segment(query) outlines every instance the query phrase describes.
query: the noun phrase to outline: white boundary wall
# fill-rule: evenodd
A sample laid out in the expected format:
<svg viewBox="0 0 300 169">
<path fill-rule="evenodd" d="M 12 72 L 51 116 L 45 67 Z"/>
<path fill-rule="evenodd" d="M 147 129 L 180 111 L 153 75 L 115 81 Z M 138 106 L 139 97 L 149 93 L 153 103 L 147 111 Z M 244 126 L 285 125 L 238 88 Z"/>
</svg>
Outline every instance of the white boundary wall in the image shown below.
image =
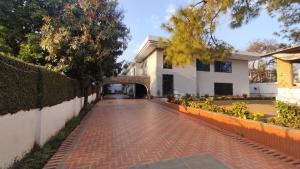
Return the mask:
<svg viewBox="0 0 300 169">
<path fill-rule="evenodd" d="M 278 94 L 276 98 L 276 100 L 281 101 L 287 102 L 290 103 L 295 103 L 299 105 L 300 105 L 300 88 L 278 88 Z"/>
<path fill-rule="evenodd" d="M 277 83 L 275 82 L 271 82 L 273 83 L 251 83 L 250 86 L 250 96 L 257 96 L 272 97 L 276 97 L 278 92 L 278 91 Z"/>
<path fill-rule="evenodd" d="M 28 111 L 20 111 L 14 114 L 7 114 L 0 117 L 0 169 L 9 167 L 14 161 L 20 159 L 33 148 L 34 144 L 44 145 L 47 141 L 47 140 L 53 136 L 60 130 L 64 127 L 67 121 L 74 117 L 78 115 L 82 107 L 84 102 L 84 98 L 79 98 L 77 97 L 73 99 L 50 107 L 46 107 L 42 109 L 32 109 Z M 96 94 L 94 94 L 89 96 L 88 101 L 89 103 L 96 99 Z"/>
</svg>

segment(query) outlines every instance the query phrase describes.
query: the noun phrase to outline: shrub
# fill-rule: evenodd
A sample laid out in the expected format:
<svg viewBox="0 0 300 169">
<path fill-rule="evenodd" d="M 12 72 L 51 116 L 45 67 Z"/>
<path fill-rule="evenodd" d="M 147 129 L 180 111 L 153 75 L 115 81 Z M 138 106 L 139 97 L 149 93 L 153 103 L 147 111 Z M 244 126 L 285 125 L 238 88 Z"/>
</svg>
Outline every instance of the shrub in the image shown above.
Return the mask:
<svg viewBox="0 0 300 169">
<path fill-rule="evenodd" d="M 183 102 L 179 99 L 177 99 L 175 98 L 174 104 L 176 104 L 181 105 L 182 103 Z"/>
<path fill-rule="evenodd" d="M 186 94 L 180 98 L 183 100 L 187 100 L 186 101 L 192 100 L 192 96 L 190 94 Z"/>
<path fill-rule="evenodd" d="M 204 103 L 204 104 L 209 105 L 215 104 L 213 103 L 214 99 L 212 98 L 207 98 Z"/>
<path fill-rule="evenodd" d="M 198 100 L 192 100 L 192 98 L 190 95 L 186 95 L 181 98 L 182 99 L 176 100 L 173 95 L 172 100 L 177 104 L 181 104 L 192 108 L 201 109 L 209 111 L 221 113 L 231 115 L 239 118 L 265 122 L 278 125 L 300 129 L 300 107 L 294 104 L 289 104 L 282 102 L 277 102 L 276 105 L 279 115 L 279 117 L 274 118 L 274 117 L 266 119 L 264 117 L 264 113 L 260 112 L 250 113 L 248 110 L 247 104 L 243 102 L 236 102 L 232 104 L 231 108 L 224 106 L 218 106 L 213 103 L 213 98 L 208 98 L 203 102 L 202 102 Z M 167 100 L 171 100 L 171 98 Z"/>
<path fill-rule="evenodd" d="M 219 113 L 231 115 L 232 113 L 231 114 L 231 109 L 225 106 L 217 106 L 217 112 Z"/>
<path fill-rule="evenodd" d="M 276 104 L 276 106 L 279 116 L 277 120 L 276 119 L 276 123 L 287 127 L 291 127 L 295 128 L 300 129 L 300 107 L 295 104 L 289 104 L 282 102 L 278 101 Z"/>
<path fill-rule="evenodd" d="M 188 102 L 188 105 L 187 106 L 192 108 L 201 109 L 203 107 L 203 103 L 202 103 L 198 101 L 192 101 Z"/>
<path fill-rule="evenodd" d="M 203 104 L 203 109 L 206 110 L 216 112 L 218 112 L 219 108 L 218 110 L 218 106 L 213 103 L 213 98 L 207 98 Z"/>
<path fill-rule="evenodd" d="M 276 124 L 276 121 L 277 117 L 270 117 L 266 119 L 265 122 L 268 123 L 272 124 Z"/>
<path fill-rule="evenodd" d="M 180 100 L 181 100 L 181 104 L 185 105 L 186 107 L 188 104 L 188 102 L 192 100 L 192 96 L 189 94 L 184 94 L 186 95 L 182 96 Z"/>
<path fill-rule="evenodd" d="M 232 104 L 231 110 L 234 116 L 244 119 L 248 119 L 250 113 L 248 112 L 248 108 L 246 103 L 242 102 L 236 102 Z"/>
<path fill-rule="evenodd" d="M 174 103 L 175 103 L 176 98 L 175 97 L 174 95 L 167 95 L 167 102 Z"/>
<path fill-rule="evenodd" d="M 244 99 L 247 99 L 248 97 L 248 95 L 246 94 L 244 94 L 242 95 Z"/>
<path fill-rule="evenodd" d="M 260 112 L 254 112 L 256 113 L 252 113 L 249 115 L 249 119 L 257 121 L 264 121 L 263 116 L 264 118 L 264 113 Z"/>
</svg>

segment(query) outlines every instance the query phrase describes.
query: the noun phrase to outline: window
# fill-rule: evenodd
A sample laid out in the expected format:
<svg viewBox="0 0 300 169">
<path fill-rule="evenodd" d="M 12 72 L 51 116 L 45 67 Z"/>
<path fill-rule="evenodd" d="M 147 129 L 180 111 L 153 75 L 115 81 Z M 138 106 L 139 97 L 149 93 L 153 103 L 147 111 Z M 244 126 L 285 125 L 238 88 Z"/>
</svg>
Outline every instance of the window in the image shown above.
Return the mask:
<svg viewBox="0 0 300 169">
<path fill-rule="evenodd" d="M 232 64 L 231 62 L 227 62 L 215 61 L 214 65 L 215 67 L 215 72 L 221 72 L 228 73 L 232 73 Z"/>
<path fill-rule="evenodd" d="M 166 62 L 165 59 L 166 56 L 164 54 L 163 59 L 163 68 L 166 69 L 172 69 L 172 64 Z"/>
<path fill-rule="evenodd" d="M 215 95 L 223 96 L 228 95 L 233 95 L 233 84 L 231 83 L 214 83 L 214 87 Z"/>
<path fill-rule="evenodd" d="M 201 61 L 197 59 L 196 63 L 197 71 L 208 71 L 209 73 L 210 69 L 210 64 L 206 64 Z"/>
</svg>

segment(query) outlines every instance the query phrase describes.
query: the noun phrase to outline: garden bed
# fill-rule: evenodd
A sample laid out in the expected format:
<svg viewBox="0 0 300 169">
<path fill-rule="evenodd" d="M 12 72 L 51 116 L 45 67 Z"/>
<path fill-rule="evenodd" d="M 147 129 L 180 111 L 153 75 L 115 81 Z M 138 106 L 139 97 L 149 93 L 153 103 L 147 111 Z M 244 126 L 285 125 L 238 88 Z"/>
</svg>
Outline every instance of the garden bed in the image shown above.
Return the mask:
<svg viewBox="0 0 300 169">
<path fill-rule="evenodd" d="M 217 100 L 213 102 L 215 103 L 214 104 L 221 106 L 231 107 L 232 104 L 238 102 L 245 102 L 247 105 L 248 109 L 250 113 L 260 112 L 264 113 L 264 114 L 266 118 L 271 117 L 277 117 L 278 115 L 274 102 L 276 101 L 272 100 Z"/>
<path fill-rule="evenodd" d="M 165 102 L 161 102 L 159 103 L 168 107 L 179 111 L 183 113 L 186 113 L 194 115 L 205 121 L 218 127 L 237 134 L 244 137 L 272 148 L 297 158 L 300 158 L 300 131 L 295 129 L 284 127 L 256 121 L 252 120 L 247 120 L 235 117 L 228 115 L 195 108 L 188 107 L 181 105 Z"/>
</svg>

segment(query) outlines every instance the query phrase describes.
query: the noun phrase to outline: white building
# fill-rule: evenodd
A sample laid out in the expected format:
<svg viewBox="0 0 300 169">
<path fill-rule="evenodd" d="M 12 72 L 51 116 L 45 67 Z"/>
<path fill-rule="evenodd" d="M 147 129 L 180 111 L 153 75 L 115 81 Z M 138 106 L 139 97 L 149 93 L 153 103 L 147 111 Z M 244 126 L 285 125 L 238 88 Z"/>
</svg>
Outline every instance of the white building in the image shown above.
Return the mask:
<svg viewBox="0 0 300 169">
<path fill-rule="evenodd" d="M 150 90 L 152 96 L 164 96 L 171 93 L 183 95 L 187 93 L 194 95 L 202 96 L 207 95 L 211 96 L 216 95 L 241 95 L 245 94 L 249 95 L 249 76 L 248 61 L 257 59 L 258 54 L 254 53 L 235 51 L 229 59 L 225 62 L 216 61 L 212 64 L 208 65 L 196 60 L 193 64 L 182 67 L 175 67 L 169 64 L 164 64 L 163 50 L 157 47 L 159 37 L 152 36 L 148 36 L 140 48 L 135 58 L 135 62 L 128 67 L 124 74 L 132 76 L 149 76 L 151 81 Z"/>
</svg>

